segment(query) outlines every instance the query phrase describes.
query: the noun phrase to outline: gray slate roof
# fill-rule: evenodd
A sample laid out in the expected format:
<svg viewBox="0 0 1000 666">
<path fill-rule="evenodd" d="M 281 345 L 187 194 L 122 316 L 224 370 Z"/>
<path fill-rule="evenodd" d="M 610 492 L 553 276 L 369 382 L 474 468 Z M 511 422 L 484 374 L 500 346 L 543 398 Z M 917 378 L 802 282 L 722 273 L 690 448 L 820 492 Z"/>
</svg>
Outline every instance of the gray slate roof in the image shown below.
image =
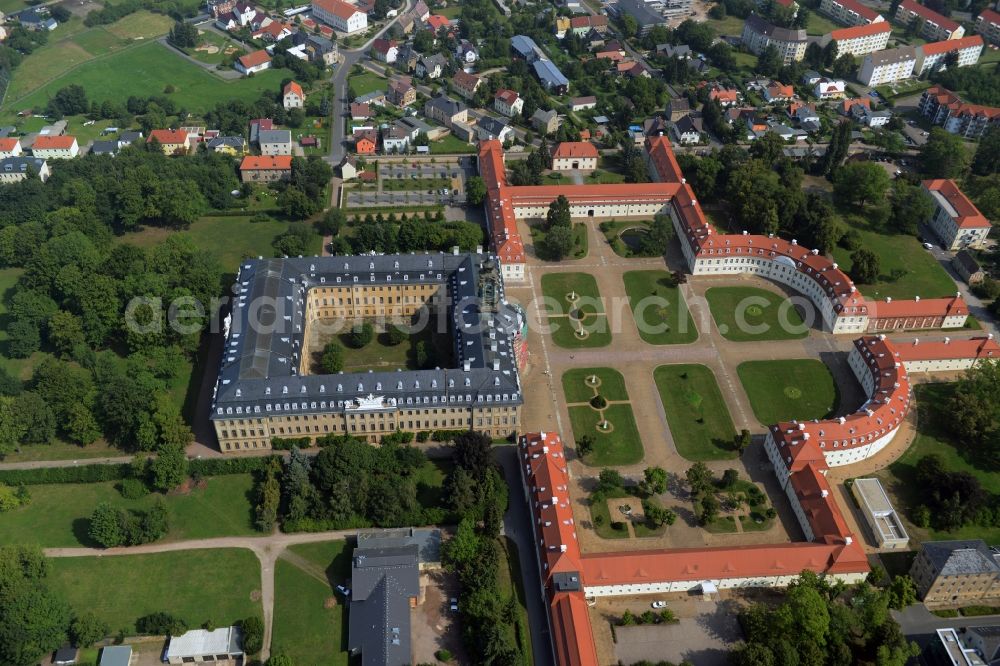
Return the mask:
<svg viewBox="0 0 1000 666">
<path fill-rule="evenodd" d="M 983 540 L 953 540 L 951 541 L 925 542 L 923 546 L 924 554 L 928 559 L 936 575 L 960 575 L 990 573 L 1000 574 L 1000 567 L 994 559 L 993 554 Z"/>
<path fill-rule="evenodd" d="M 95 140 L 92 145 L 90 151 L 91 154 L 102 154 L 115 155 L 118 150 L 118 140 Z"/>
<path fill-rule="evenodd" d="M 364 548 L 356 548 L 353 553 L 348 649 L 354 654 L 360 653 L 362 666 L 406 666 L 410 664 L 410 598 L 419 596 L 418 548 L 415 543 L 403 546 Z"/>
<path fill-rule="evenodd" d="M 212 419 L 228 419 L 242 415 L 299 414 L 340 412 L 401 406 L 467 406 L 494 404 L 519 405 L 523 399 L 511 337 L 519 324 L 520 314 L 505 301 L 497 260 L 485 254 L 426 254 L 345 256 L 247 260 L 241 267 L 237 278 L 236 297 L 214 398 Z M 298 375 L 305 315 L 305 293 L 313 287 L 358 284 L 401 284 L 446 284 L 453 309 L 447 319 L 456 368 L 394 372 L 340 373 L 333 375 Z M 256 325 L 251 326 L 251 312 Z"/>
<path fill-rule="evenodd" d="M 291 134 L 290 130 L 275 130 L 260 130 L 258 133 L 258 141 L 260 144 L 269 143 L 267 144 L 278 143 L 291 144 Z"/>
</svg>

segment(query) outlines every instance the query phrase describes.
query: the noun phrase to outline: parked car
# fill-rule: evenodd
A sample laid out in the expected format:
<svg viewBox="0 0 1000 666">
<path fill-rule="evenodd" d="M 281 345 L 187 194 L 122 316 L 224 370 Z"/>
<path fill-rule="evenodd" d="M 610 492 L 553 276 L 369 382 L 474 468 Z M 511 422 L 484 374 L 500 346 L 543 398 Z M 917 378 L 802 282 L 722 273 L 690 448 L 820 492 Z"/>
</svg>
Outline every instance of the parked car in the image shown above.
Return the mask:
<svg viewBox="0 0 1000 666">
<path fill-rule="evenodd" d="M 928 242 L 923 242 L 923 247 L 928 250 L 932 250 L 934 247 L 934 245 Z"/>
<path fill-rule="evenodd" d="M 350 588 L 348 588 L 342 585 L 337 585 L 336 589 L 340 593 L 345 597 L 349 597 L 351 592 Z"/>
<path fill-rule="evenodd" d="M 666 607 L 668 602 L 664 601 L 653 601 L 650 606 L 654 609 L 661 609 Z"/>
<path fill-rule="evenodd" d="M 458 603 L 458 599 L 453 597 L 454 598 L 450 598 L 449 607 L 451 611 L 456 612 L 459 610 Z"/>
</svg>

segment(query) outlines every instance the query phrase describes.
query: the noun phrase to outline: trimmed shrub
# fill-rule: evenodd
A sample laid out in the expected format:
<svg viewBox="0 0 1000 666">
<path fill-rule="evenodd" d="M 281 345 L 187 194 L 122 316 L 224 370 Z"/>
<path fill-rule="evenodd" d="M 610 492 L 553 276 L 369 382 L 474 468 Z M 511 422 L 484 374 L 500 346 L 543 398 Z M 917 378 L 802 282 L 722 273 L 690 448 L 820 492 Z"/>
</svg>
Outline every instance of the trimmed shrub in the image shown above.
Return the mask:
<svg viewBox="0 0 1000 666">
<path fill-rule="evenodd" d="M 311 445 L 311 441 L 309 437 L 299 437 L 295 438 L 272 438 L 271 445 L 273 450 L 290 450 L 293 448 L 309 448 Z"/>
</svg>

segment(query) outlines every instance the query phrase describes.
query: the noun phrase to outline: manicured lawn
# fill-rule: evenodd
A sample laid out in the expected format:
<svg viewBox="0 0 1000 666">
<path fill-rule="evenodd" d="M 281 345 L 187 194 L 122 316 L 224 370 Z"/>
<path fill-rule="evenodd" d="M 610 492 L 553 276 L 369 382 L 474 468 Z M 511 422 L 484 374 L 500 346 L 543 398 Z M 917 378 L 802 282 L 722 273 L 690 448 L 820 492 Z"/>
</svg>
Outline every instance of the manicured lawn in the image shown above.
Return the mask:
<svg viewBox="0 0 1000 666">
<path fill-rule="evenodd" d="M 734 446 L 735 429 L 725 402 L 713 373 L 708 367 L 698 364 L 663 365 L 655 369 L 654 377 L 676 448 L 683 457 L 692 461 L 731 459 L 737 456 Z"/>
<path fill-rule="evenodd" d="M 783 296 L 767 290 L 751 287 L 714 287 L 705 291 L 712 315 L 721 333 L 726 339 L 739 342 L 752 341 L 798 339 L 808 336 L 808 329 L 792 302 Z"/>
<path fill-rule="evenodd" d="M 614 529 L 611 525 L 613 521 L 606 500 L 610 499 L 627 497 L 628 493 L 623 490 L 612 490 L 605 493 L 603 498 L 598 499 L 590 498 L 588 502 L 594 530 L 599 537 L 607 539 L 621 539 L 630 537 L 628 531 L 621 519 L 621 514 L 615 517 L 614 522 L 621 522 L 623 529 Z"/>
<path fill-rule="evenodd" d="M 762 425 L 770 425 L 781 421 L 821 419 L 831 414 L 837 407 L 839 396 L 830 371 L 821 361 L 813 359 L 797 359 L 793 360 L 750 361 L 740 364 L 737 369 L 742 384 L 747 394 L 756 417 Z"/>
<path fill-rule="evenodd" d="M 567 371 L 563 374 L 562 381 L 566 403 L 587 402 L 594 396 L 594 390 L 587 382 L 588 378 L 596 375 L 599 381 L 597 392 L 609 401 L 628 401 L 628 396 L 623 377 L 619 371 L 609 368 L 580 368 Z"/>
<path fill-rule="evenodd" d="M 817 12 L 811 11 L 808 20 L 806 28 L 807 34 L 812 35 L 824 35 L 832 31 L 843 27 Z"/>
<path fill-rule="evenodd" d="M 226 56 L 226 49 L 230 47 L 238 48 L 236 44 L 229 39 L 211 30 L 199 30 L 198 45 L 194 48 L 189 48 L 185 50 L 187 54 L 201 62 L 212 64 L 217 64 L 222 62 Z"/>
<path fill-rule="evenodd" d="M 544 296 L 552 302 L 553 314 L 568 314 L 571 309 L 575 307 L 586 313 L 604 313 L 604 308 L 596 282 L 593 276 L 585 273 L 573 272 L 565 273 L 550 273 L 542 276 L 541 285 Z M 574 306 L 568 298 L 569 294 L 575 294 L 578 300 Z"/>
<path fill-rule="evenodd" d="M 430 142 L 429 146 L 431 154 L 462 154 L 475 153 L 476 147 L 450 134 L 437 141 Z"/>
<path fill-rule="evenodd" d="M 672 286 L 672 277 L 665 271 L 627 271 L 623 277 L 631 308 L 641 338 L 647 343 L 660 345 L 671 344 L 684 344 L 694 342 L 698 336 L 698 331 L 688 310 L 683 296 L 677 286 Z"/>
<path fill-rule="evenodd" d="M 128 500 L 121 496 L 113 482 L 87 484 L 62 484 L 30 486 L 31 504 L 0 515 L 0 543 L 34 543 L 47 547 L 93 546 L 87 534 L 90 516 L 98 504 L 105 501 L 124 508 L 142 510 L 153 504 L 153 494 L 137 500 Z M 252 524 L 252 506 L 248 496 L 253 488 L 250 475 L 228 475 L 205 478 L 205 487 L 183 495 L 167 495 L 166 500 L 171 520 L 171 530 L 166 540 L 179 540 L 255 534 Z"/>
<path fill-rule="evenodd" d="M 953 296 L 957 290 L 956 284 L 929 252 L 925 250 L 914 236 L 904 235 L 888 235 L 865 228 L 855 227 L 862 239 L 862 246 L 874 252 L 880 259 L 880 280 L 873 284 L 857 284 L 858 289 L 866 296 L 884 300 L 886 296 L 898 299 L 911 299 L 916 296 L 923 298 L 932 298 Z M 841 269 L 849 272 L 852 265 L 851 252 L 839 246 L 833 250 L 833 256 Z M 893 272 L 900 272 L 898 279 L 892 280 Z"/>
<path fill-rule="evenodd" d="M 569 412 L 574 438 L 578 439 L 587 433 L 595 439 L 594 451 L 584 459 L 586 463 L 596 467 L 626 465 L 637 463 L 643 459 L 643 449 L 631 408 L 628 404 L 615 404 L 607 407 L 604 411 L 605 417 L 612 426 L 609 432 L 604 432 L 598 428 L 601 418 L 600 413 L 589 406 L 570 407 Z"/>
<path fill-rule="evenodd" d="M 554 329 L 552 333 L 552 340 L 557 346 L 569 349 L 603 347 L 609 345 L 612 337 L 607 316 L 590 314 L 584 317 L 576 326 L 581 327 L 587 333 L 587 337 L 581 337 L 576 334 L 576 330 L 568 317 L 560 317 L 549 321 Z"/>
<path fill-rule="evenodd" d="M 175 90 L 169 97 L 179 106 L 197 114 L 211 108 L 219 101 L 238 100 L 248 102 L 256 100 L 262 92 L 278 90 L 281 80 L 290 75 L 287 70 L 272 69 L 257 73 L 254 77 L 231 80 L 224 80 L 183 58 L 171 49 L 157 42 L 152 41 L 81 65 L 77 69 L 49 82 L 25 96 L 17 98 L 32 90 L 32 86 L 18 82 L 24 70 L 34 72 L 34 67 L 20 67 L 15 75 L 5 111 L 11 113 L 24 109 L 43 106 L 56 91 L 72 82 L 85 87 L 90 101 L 120 100 L 132 95 L 143 97 L 163 94 L 166 85 L 173 85 Z M 32 74 L 36 87 L 45 78 Z"/>
<path fill-rule="evenodd" d="M 623 257 L 644 256 L 640 254 L 635 254 L 626 242 L 621 238 L 621 234 L 629 230 L 634 230 L 634 233 L 642 233 L 649 228 L 647 222 L 632 220 L 611 220 L 600 223 L 599 228 L 606 240 L 612 248 L 615 253 Z"/>
<path fill-rule="evenodd" d="M 286 654 L 297 664 L 318 663 L 348 665 L 347 642 L 348 635 L 347 612 L 342 597 L 336 596 L 330 586 L 286 560 L 278 559 L 275 571 L 275 599 L 272 654 Z M 351 549 L 345 541 L 298 545 L 290 548 L 293 553 L 309 560 L 327 572 L 327 576 L 337 581 L 350 577 Z M 336 597 L 337 605 L 327 608 L 327 601 Z"/>
<path fill-rule="evenodd" d="M 361 74 L 353 75 L 348 78 L 348 83 L 349 91 L 352 97 L 358 97 L 376 91 L 386 91 L 388 83 L 387 79 L 378 76 L 367 70 Z"/>
<path fill-rule="evenodd" d="M 398 345 L 389 345 L 387 333 L 376 333 L 373 341 L 358 350 L 349 345 L 350 330 L 332 336 L 344 347 L 344 372 L 390 371 L 395 369 L 418 370 L 416 355 L 416 347 L 419 342 L 424 342 L 429 354 L 433 353 L 436 366 L 449 367 L 451 354 L 447 335 L 435 335 L 433 326 L 426 326 L 423 330 L 414 333 Z M 321 344 L 315 348 L 317 355 L 313 362 L 313 371 L 319 375 L 322 371 L 318 362 L 324 345 L 329 338 L 324 337 Z"/>
<path fill-rule="evenodd" d="M 48 582 L 54 591 L 64 597 L 76 612 L 89 610 L 109 624 L 113 633 L 123 629 L 127 634 L 133 632 L 135 619 L 156 612 L 168 612 L 183 619 L 190 628 L 198 628 L 207 620 L 218 626 L 226 626 L 250 616 L 262 614 L 260 602 L 251 600 L 252 593 L 260 590 L 260 566 L 254 554 L 246 549 L 214 549 L 125 556 L 65 558 L 51 558 Z"/>
<path fill-rule="evenodd" d="M 948 406 L 954 391 L 954 383 L 918 384 L 914 389 L 918 415 L 918 432 L 912 444 L 898 460 L 876 474 L 887 489 L 898 498 L 897 510 L 908 519 L 914 509 L 924 502 L 923 489 L 915 484 L 915 468 L 918 461 L 926 455 L 934 454 L 941 458 L 944 470 L 955 472 L 966 472 L 977 478 L 985 490 L 994 495 L 1000 493 L 1000 470 L 990 469 L 989 463 L 977 459 L 975 449 L 956 439 L 944 426 Z M 971 524 L 952 532 L 918 528 L 909 523 L 905 526 L 913 539 L 926 540 L 968 539 L 981 538 L 992 544 L 1000 541 L 1000 527 L 987 527 Z"/>
<path fill-rule="evenodd" d="M 615 184 L 624 182 L 624 176 L 618 173 L 598 169 L 588 174 L 586 181 L 587 183 L 610 184 Z"/>
<path fill-rule="evenodd" d="M 571 228 L 573 244 L 573 248 L 567 259 L 581 259 L 586 257 L 588 253 L 587 232 L 587 225 L 583 223 L 575 223 Z M 536 222 L 529 225 L 533 244 L 536 248 L 543 243 L 548 232 L 544 228 L 544 222 Z"/>
<path fill-rule="evenodd" d="M 6 455 L 1 459 L 5 463 L 39 461 L 89 459 L 101 457 L 118 457 L 124 455 L 121 450 L 107 445 L 105 441 L 102 439 L 85 447 L 74 444 L 60 441 L 54 441 L 48 444 L 34 445 L 24 445 L 21 450 Z"/>
</svg>

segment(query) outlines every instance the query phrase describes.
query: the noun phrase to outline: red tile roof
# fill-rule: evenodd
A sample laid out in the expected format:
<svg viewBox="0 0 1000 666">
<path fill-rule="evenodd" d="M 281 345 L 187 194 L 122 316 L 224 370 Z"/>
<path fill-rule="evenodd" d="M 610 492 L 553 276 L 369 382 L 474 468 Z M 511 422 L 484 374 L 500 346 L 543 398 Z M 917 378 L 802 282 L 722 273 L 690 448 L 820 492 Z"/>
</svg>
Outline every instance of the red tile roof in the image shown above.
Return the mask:
<svg viewBox="0 0 1000 666">
<path fill-rule="evenodd" d="M 911 12 L 932 23 L 952 33 L 960 27 L 957 23 L 935 12 L 929 8 L 920 4 L 914 0 L 902 0 L 899 7 L 908 12 Z"/>
<path fill-rule="evenodd" d="M 968 48 L 978 47 L 982 48 L 984 44 L 982 37 L 978 35 L 973 35 L 958 39 L 946 40 L 925 44 L 919 47 L 925 56 L 947 53 Z"/>
<path fill-rule="evenodd" d="M 149 143 L 155 140 L 162 145 L 175 145 L 187 143 L 188 138 L 188 133 L 183 130 L 157 129 L 151 131 L 147 141 Z"/>
<path fill-rule="evenodd" d="M 1000 13 L 997 12 L 991 9 L 983 9 L 980 13 L 977 19 L 981 19 L 985 22 L 997 25 L 1000 25 Z"/>
<path fill-rule="evenodd" d="M 37 137 L 32 145 L 32 149 L 70 149 L 76 142 L 75 137 L 68 135 L 51 136 L 47 135 L 41 135 Z"/>
<path fill-rule="evenodd" d="M 558 144 L 553 153 L 553 158 L 595 158 L 599 157 L 599 153 L 596 147 L 592 143 L 584 141 L 578 142 L 562 142 Z"/>
<path fill-rule="evenodd" d="M 458 86 L 462 88 L 471 90 L 480 80 L 480 77 L 466 72 L 462 70 L 458 70 L 453 77 L 453 82 Z"/>
<path fill-rule="evenodd" d="M 832 40 L 838 41 L 861 38 L 882 33 L 891 33 L 892 27 L 887 21 L 882 21 L 858 26 L 855 26 L 834 30 L 830 33 Z"/>
<path fill-rule="evenodd" d="M 304 99 L 305 96 L 302 88 L 296 81 L 292 81 L 285 85 L 283 91 L 283 95 L 289 94 L 290 92 L 296 94 L 300 98 Z"/>
<path fill-rule="evenodd" d="M 19 142 L 19 139 L 15 137 L 4 137 L 0 139 L 0 151 L 6 152 L 10 152 L 14 150 L 17 146 Z"/>
<path fill-rule="evenodd" d="M 960 316 L 968 314 L 968 306 L 960 296 L 953 297 L 903 300 L 879 301 L 868 300 L 869 315 L 873 319 L 897 319 L 902 318 Z"/>
<path fill-rule="evenodd" d="M 240 171 L 263 170 L 278 170 L 287 171 L 291 170 L 292 160 L 292 156 L 245 156 L 242 160 L 240 166 Z"/>
<path fill-rule="evenodd" d="M 449 26 L 450 22 L 448 18 L 442 15 L 432 14 L 426 20 L 426 22 L 436 33 L 440 28 Z"/>
<path fill-rule="evenodd" d="M 836 2 L 849 11 L 853 12 L 870 22 L 874 22 L 880 15 L 879 13 L 855 0 L 834 0 Z"/>
<path fill-rule="evenodd" d="M 352 16 L 360 11 L 357 7 L 341 0 L 312 0 L 312 5 L 321 9 L 346 21 Z"/>
<path fill-rule="evenodd" d="M 1000 358 L 1000 345 L 990 336 L 988 337 L 978 337 L 962 340 L 929 340 L 923 341 L 915 339 L 912 343 L 894 343 L 898 356 L 904 363 L 915 361 L 958 359 L 965 359 Z"/>
<path fill-rule="evenodd" d="M 495 98 L 503 102 L 509 106 L 515 103 L 519 97 L 518 93 L 512 90 L 506 89 L 500 89 L 495 93 Z"/>
<path fill-rule="evenodd" d="M 239 60 L 240 64 L 246 69 L 258 66 L 271 60 L 270 55 L 264 50 L 259 50 L 240 57 Z"/>
<path fill-rule="evenodd" d="M 956 213 L 955 220 L 960 229 L 991 227 L 989 220 L 983 215 L 960 189 L 955 182 L 949 179 L 938 179 L 936 180 L 926 180 L 921 184 L 930 192 L 936 192 L 947 200 Z"/>
<path fill-rule="evenodd" d="M 1000 108 L 974 104 L 965 103 L 956 95 L 950 91 L 940 86 L 932 86 L 925 91 L 924 95 L 934 98 L 936 103 L 941 106 L 946 106 L 954 116 L 970 115 L 981 116 L 987 118 L 992 118 L 1000 116 Z"/>
</svg>

